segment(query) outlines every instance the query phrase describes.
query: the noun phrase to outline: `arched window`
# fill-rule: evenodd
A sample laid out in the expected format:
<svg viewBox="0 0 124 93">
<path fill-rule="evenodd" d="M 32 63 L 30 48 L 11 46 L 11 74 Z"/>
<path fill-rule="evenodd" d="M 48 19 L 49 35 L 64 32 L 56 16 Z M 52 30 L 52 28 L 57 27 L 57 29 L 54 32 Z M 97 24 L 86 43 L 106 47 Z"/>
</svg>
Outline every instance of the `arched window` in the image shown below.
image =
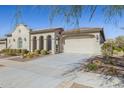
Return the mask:
<svg viewBox="0 0 124 93">
<path fill-rule="evenodd" d="M 20 36 L 18 39 L 18 48 L 22 48 L 23 44 L 22 38 Z"/>
<path fill-rule="evenodd" d="M 50 35 L 48 35 L 47 38 L 47 49 L 48 51 L 52 49 L 52 39 Z"/>
</svg>

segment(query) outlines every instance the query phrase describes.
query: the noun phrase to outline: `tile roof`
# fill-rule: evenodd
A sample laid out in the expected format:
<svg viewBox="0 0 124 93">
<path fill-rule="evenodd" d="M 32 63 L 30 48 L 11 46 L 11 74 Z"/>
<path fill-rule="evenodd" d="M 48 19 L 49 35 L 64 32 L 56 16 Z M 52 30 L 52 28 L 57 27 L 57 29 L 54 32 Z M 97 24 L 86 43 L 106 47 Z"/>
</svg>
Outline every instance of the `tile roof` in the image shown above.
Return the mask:
<svg viewBox="0 0 124 93">
<path fill-rule="evenodd" d="M 50 29 L 45 29 L 33 30 L 29 33 L 33 34 L 46 33 L 53 32 L 57 32 L 55 31 L 61 32 L 65 30 L 62 28 L 52 28 Z"/>
<path fill-rule="evenodd" d="M 83 33 L 91 33 L 103 31 L 103 28 L 81 28 L 77 29 L 67 30 L 66 31 L 62 33 L 64 34 L 70 34 Z"/>
<path fill-rule="evenodd" d="M 0 38 L 0 42 L 1 41 L 7 40 L 7 38 Z"/>
<path fill-rule="evenodd" d="M 81 28 L 77 29 L 67 30 L 62 33 L 64 35 L 72 36 L 75 35 L 75 36 L 78 35 L 82 35 L 87 33 L 87 34 L 91 33 L 95 33 L 99 32 L 102 36 L 105 41 L 105 38 L 103 28 Z"/>
</svg>

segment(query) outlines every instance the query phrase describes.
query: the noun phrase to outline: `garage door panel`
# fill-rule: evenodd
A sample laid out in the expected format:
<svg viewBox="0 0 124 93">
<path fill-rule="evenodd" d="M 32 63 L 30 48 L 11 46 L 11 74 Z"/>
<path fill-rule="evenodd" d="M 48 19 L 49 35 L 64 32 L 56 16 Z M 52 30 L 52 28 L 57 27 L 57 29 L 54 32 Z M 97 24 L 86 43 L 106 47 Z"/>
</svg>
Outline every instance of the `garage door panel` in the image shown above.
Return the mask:
<svg viewBox="0 0 124 93">
<path fill-rule="evenodd" d="M 95 39 L 91 38 L 85 38 L 87 39 L 82 38 L 84 39 L 67 39 L 65 40 L 64 51 L 66 53 L 83 53 L 87 54 L 92 53 L 94 52 L 95 44 Z"/>
</svg>

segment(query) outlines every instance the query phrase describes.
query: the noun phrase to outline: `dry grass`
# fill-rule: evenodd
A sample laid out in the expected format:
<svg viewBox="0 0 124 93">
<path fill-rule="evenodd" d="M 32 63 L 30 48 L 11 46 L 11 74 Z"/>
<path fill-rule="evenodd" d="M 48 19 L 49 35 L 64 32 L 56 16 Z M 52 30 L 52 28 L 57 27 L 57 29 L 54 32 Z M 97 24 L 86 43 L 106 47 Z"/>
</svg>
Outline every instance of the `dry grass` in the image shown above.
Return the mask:
<svg viewBox="0 0 124 93">
<path fill-rule="evenodd" d="M 80 84 L 74 82 L 71 86 L 70 88 L 93 88 L 91 87 Z"/>
<path fill-rule="evenodd" d="M 92 87 L 81 84 L 75 82 L 69 81 L 64 81 L 60 83 L 57 87 L 58 88 L 92 88 Z"/>
<path fill-rule="evenodd" d="M 111 61 L 106 63 L 107 62 L 103 59 L 105 58 L 98 57 L 93 57 L 95 58 L 88 59 L 87 62 L 89 64 L 84 65 L 86 66 L 81 68 L 85 68 L 83 70 L 87 72 L 93 72 L 97 73 L 102 74 L 113 76 L 124 76 L 124 68 L 121 64 L 121 66 L 117 64 L 118 63 L 118 60 L 116 60 L 116 65 L 115 63 L 114 65 L 113 63 L 115 60 L 113 61 L 112 59 Z M 94 67 L 94 64 L 96 69 L 94 70 L 90 69 L 93 65 Z M 113 59 L 115 59 L 114 57 Z M 119 58 L 115 58 L 117 59 Z M 120 62 L 120 59 L 119 60 Z M 92 65 L 89 65 L 90 64 Z"/>
</svg>

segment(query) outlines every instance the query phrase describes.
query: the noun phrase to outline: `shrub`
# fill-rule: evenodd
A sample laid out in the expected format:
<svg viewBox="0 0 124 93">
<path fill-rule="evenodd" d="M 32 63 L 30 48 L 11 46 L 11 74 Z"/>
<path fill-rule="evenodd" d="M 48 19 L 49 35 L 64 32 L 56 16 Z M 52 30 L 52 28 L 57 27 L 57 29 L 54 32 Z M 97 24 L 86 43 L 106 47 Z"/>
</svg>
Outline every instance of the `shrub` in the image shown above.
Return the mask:
<svg viewBox="0 0 124 93">
<path fill-rule="evenodd" d="M 116 46 L 122 49 L 123 51 L 124 45 L 124 36 L 118 36 L 115 41 L 116 42 Z"/>
<path fill-rule="evenodd" d="M 29 51 L 26 49 L 22 49 L 21 52 L 22 56 L 24 54 L 27 54 Z"/>
<path fill-rule="evenodd" d="M 98 67 L 97 65 L 93 63 L 90 63 L 86 65 L 86 68 L 90 71 L 95 71 L 99 68 Z"/>
<path fill-rule="evenodd" d="M 29 52 L 26 57 L 29 58 L 33 58 L 34 57 L 34 53 L 33 52 Z"/>
<path fill-rule="evenodd" d="M 12 55 L 10 56 L 17 55 L 23 55 L 28 53 L 29 51 L 25 49 L 5 49 L 1 50 L 1 54 L 2 53 L 6 55 Z"/>
<path fill-rule="evenodd" d="M 45 50 L 41 50 L 41 54 L 43 55 L 47 55 L 49 53 Z"/>
<path fill-rule="evenodd" d="M 16 52 L 18 55 L 21 54 L 21 49 L 16 49 Z"/>
<path fill-rule="evenodd" d="M 22 57 L 23 58 L 27 58 L 27 54 L 23 54 Z"/>
<path fill-rule="evenodd" d="M 110 68 L 105 68 L 107 69 L 105 73 L 107 75 L 118 75 L 119 74 L 116 68 L 112 67 L 108 67 Z"/>
<path fill-rule="evenodd" d="M 15 50 L 12 49 L 8 49 L 10 50 L 7 50 L 6 55 L 15 56 L 16 56 L 16 54 Z"/>
<path fill-rule="evenodd" d="M 10 49 L 3 49 L 2 52 L 4 53 L 8 53 Z"/>
<path fill-rule="evenodd" d="M 40 53 L 40 50 L 36 50 L 33 52 L 37 55 L 41 54 Z"/>
<path fill-rule="evenodd" d="M 115 47 L 115 42 L 113 40 L 109 40 L 105 42 L 102 47 L 102 54 L 105 56 L 112 56 L 113 55 L 113 51 Z"/>
<path fill-rule="evenodd" d="M 16 54 L 16 49 L 12 49 L 12 52 Z"/>
<path fill-rule="evenodd" d="M 1 53 L 5 53 L 7 49 L 3 49 L 2 48 Z"/>
<path fill-rule="evenodd" d="M 92 63 L 98 65 L 96 66 L 101 66 L 102 65 L 102 61 L 98 60 L 93 60 Z"/>
</svg>

